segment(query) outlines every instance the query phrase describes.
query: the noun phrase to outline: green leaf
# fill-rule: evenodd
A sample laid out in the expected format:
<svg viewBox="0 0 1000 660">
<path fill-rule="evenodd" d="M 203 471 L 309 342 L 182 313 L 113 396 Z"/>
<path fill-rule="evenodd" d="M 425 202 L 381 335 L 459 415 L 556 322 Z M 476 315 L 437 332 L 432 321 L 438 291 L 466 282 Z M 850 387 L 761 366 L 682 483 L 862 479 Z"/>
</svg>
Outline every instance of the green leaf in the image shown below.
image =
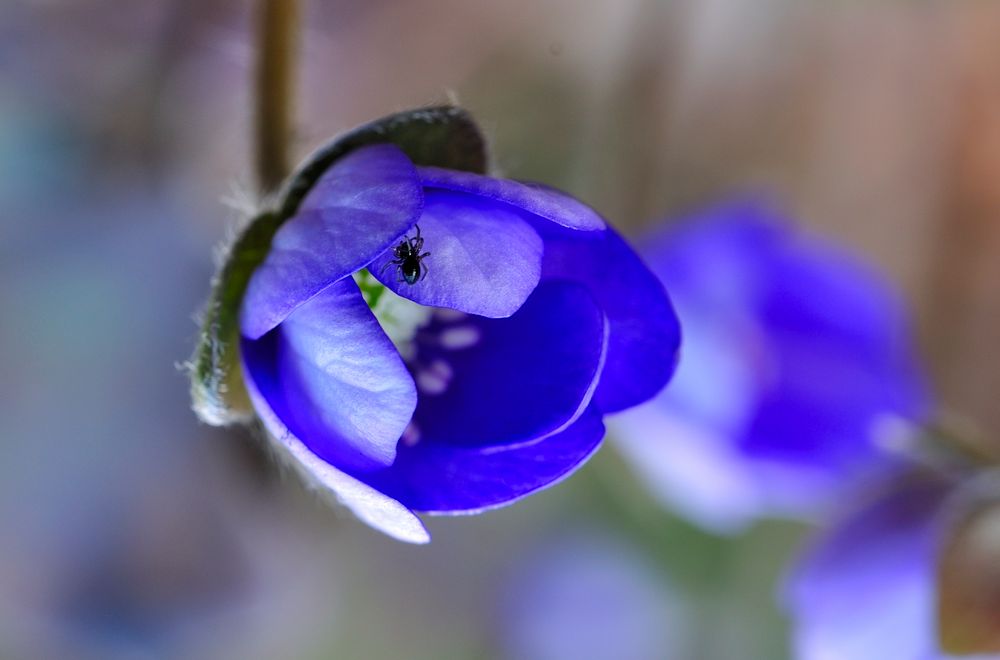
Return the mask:
<svg viewBox="0 0 1000 660">
<path fill-rule="evenodd" d="M 390 143 L 399 147 L 417 164 L 485 173 L 488 162 L 486 144 L 476 124 L 465 110 L 452 106 L 436 106 L 397 113 L 358 127 L 334 139 L 307 158 L 287 180 L 274 202 L 252 219 L 228 250 L 214 279 L 197 346 L 190 364 L 191 391 L 194 410 L 205 423 L 217 425 L 251 421 L 253 411 L 243 383 L 239 357 L 239 307 L 252 273 L 267 255 L 274 235 L 280 226 L 295 213 L 307 193 L 327 169 L 340 158 L 358 147 L 380 143 Z"/>
<path fill-rule="evenodd" d="M 229 249 L 213 282 L 208 305 L 203 320 L 198 344 L 191 365 L 191 394 L 194 408 L 203 421 L 215 425 L 249 421 L 253 416 L 253 411 L 242 381 L 242 373 L 238 357 L 239 343 L 239 305 L 253 271 L 263 260 L 269 250 L 272 238 L 282 220 L 275 212 L 264 212 L 253 219 Z"/>
</svg>

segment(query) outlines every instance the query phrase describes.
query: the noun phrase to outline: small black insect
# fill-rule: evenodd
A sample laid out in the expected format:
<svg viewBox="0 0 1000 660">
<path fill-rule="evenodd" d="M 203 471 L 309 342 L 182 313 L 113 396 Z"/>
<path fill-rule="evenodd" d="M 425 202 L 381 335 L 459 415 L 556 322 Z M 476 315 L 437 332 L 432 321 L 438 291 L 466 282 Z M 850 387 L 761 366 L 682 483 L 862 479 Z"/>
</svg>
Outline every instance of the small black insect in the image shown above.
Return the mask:
<svg viewBox="0 0 1000 660">
<path fill-rule="evenodd" d="M 424 240 L 421 236 L 419 225 L 415 225 L 416 231 L 416 236 L 412 238 L 404 236 L 403 240 L 393 248 L 394 259 L 386 263 L 381 270 L 380 275 L 391 265 L 397 266 L 400 277 L 398 281 L 412 285 L 426 277 L 429 268 L 421 261 L 430 255 L 430 252 L 420 253 L 423 247 Z"/>
</svg>

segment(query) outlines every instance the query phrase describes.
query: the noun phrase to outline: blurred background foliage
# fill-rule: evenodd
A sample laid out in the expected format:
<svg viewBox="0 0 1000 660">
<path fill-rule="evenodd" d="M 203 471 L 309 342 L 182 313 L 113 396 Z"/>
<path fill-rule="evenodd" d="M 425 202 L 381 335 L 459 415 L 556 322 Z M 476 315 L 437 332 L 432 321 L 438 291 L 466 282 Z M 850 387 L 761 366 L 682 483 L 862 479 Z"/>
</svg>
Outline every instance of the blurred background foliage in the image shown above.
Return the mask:
<svg viewBox="0 0 1000 660">
<path fill-rule="evenodd" d="M 321 504 L 271 467 L 247 433 L 201 427 L 190 412 L 183 363 L 197 336 L 193 315 L 205 297 L 214 246 L 231 233 L 250 198 L 251 5 L 241 0 L 6 0 L 0 13 L 0 607 L 0 658 L 762 658 L 786 657 L 788 631 L 773 598 L 784 566 L 809 529 L 794 523 L 765 523 L 734 539 L 716 539 L 658 509 L 609 445 L 573 479 L 512 507 L 474 518 L 430 520 L 434 542 L 426 548 L 397 544 Z M 634 237 L 670 216 L 736 191 L 765 189 L 812 230 L 847 245 L 879 266 L 904 291 L 913 308 L 923 355 L 944 408 L 985 442 L 1000 442 L 1000 153 L 1000 6 L 986 2 L 707 0 L 336 2 L 305 2 L 298 155 L 340 130 L 396 110 L 457 97 L 492 135 L 497 166 L 508 176 L 541 180 L 573 192 Z"/>
</svg>

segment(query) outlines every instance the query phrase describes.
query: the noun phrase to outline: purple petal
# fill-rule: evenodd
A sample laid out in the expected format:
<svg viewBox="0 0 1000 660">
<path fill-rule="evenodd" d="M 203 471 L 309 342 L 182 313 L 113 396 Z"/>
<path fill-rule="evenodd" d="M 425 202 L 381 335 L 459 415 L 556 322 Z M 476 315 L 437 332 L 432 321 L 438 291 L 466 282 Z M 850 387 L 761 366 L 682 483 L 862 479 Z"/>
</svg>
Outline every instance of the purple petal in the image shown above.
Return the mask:
<svg viewBox="0 0 1000 660">
<path fill-rule="evenodd" d="M 851 469 L 871 461 L 877 450 L 871 443 L 871 422 L 881 414 L 892 413 L 918 419 L 927 411 L 927 399 L 909 343 L 907 318 L 900 300 L 877 275 L 840 251 L 805 241 L 787 242 L 780 251 L 762 258 L 759 265 L 767 280 L 753 303 L 774 367 L 768 389 L 764 391 L 756 419 L 743 443 L 744 450 L 757 457 Z"/>
<path fill-rule="evenodd" d="M 320 179 L 304 200 L 296 215 L 285 222 L 275 235 L 270 252 L 251 278 L 241 307 L 241 329 L 244 336 L 256 340 L 275 327 L 296 308 L 327 286 L 349 275 L 389 248 L 397 238 L 409 230 L 419 217 L 423 203 L 423 193 L 414 167 L 402 151 L 391 145 L 383 144 L 357 149 L 335 163 Z"/>
<path fill-rule="evenodd" d="M 880 277 L 844 251 L 794 234 L 787 219 L 752 199 L 723 204 L 699 214 L 696 221 L 674 228 L 653 242 L 646 255 L 670 291 L 688 326 L 695 320 L 701 325 L 722 328 L 744 328 L 741 335 L 730 338 L 735 346 L 745 346 L 745 362 L 767 377 L 768 387 L 758 385 L 764 396 L 774 393 L 813 407 L 833 410 L 827 416 L 867 427 L 873 414 L 885 410 L 918 417 L 927 406 L 927 398 L 911 351 L 908 322 L 902 302 Z M 827 448 L 867 439 L 868 433 L 852 429 L 841 434 L 856 440 L 824 441 Z M 820 433 L 810 430 L 805 434 L 816 438 Z M 775 434 L 761 433 L 758 439 Z M 802 417 L 814 417 L 809 410 Z"/>
<path fill-rule="evenodd" d="M 426 277 L 412 285 L 402 280 L 399 265 L 393 263 L 393 251 L 388 251 L 372 263 L 370 269 L 377 279 L 400 295 L 425 305 L 450 308 L 487 317 L 507 317 L 514 313 L 525 301 L 539 281 L 542 256 L 542 241 L 530 224 L 524 218 L 526 214 L 514 207 L 472 195 L 440 191 L 428 191 L 423 212 L 418 224 L 423 242 L 421 253 L 430 252 L 420 263 L 426 268 Z"/>
<path fill-rule="evenodd" d="M 572 425 L 562 432 L 530 445 L 504 449 L 473 449 L 421 441 L 414 446 L 401 446 L 397 460 L 389 469 L 367 476 L 366 480 L 414 510 L 436 513 L 474 513 L 510 503 L 543 488 L 551 486 L 566 477 L 586 460 L 598 447 L 604 434 L 604 429 L 599 411 L 591 407 Z"/>
<path fill-rule="evenodd" d="M 320 458 L 345 470 L 369 470 L 391 464 L 395 457 L 397 442 L 410 420 L 416 404 L 416 390 L 401 358 L 369 310 L 356 284 L 350 279 L 328 287 L 292 313 L 276 330 L 257 341 L 244 340 L 244 362 L 270 407 L 286 426 Z"/>
<path fill-rule="evenodd" d="M 597 231 L 605 228 L 605 222 L 593 209 L 565 193 L 544 185 L 489 177 L 468 172 L 431 167 L 418 167 L 418 172 L 425 186 L 468 193 L 506 203 L 562 226 L 583 231 Z"/>
<path fill-rule="evenodd" d="M 843 520 L 825 534 L 805 556 L 791 576 L 785 590 L 785 602 L 793 617 L 797 657 L 807 660 L 834 658 L 846 660 L 881 660 L 888 658 L 923 660 L 938 657 L 935 630 L 934 584 L 935 580 L 936 512 L 944 491 L 936 484 L 911 484 L 897 489 Z"/>
<path fill-rule="evenodd" d="M 826 465 L 807 466 L 803 463 L 791 466 L 778 461 L 748 457 L 737 441 L 754 418 L 760 389 L 770 376 L 746 355 L 760 345 L 760 337 L 746 327 L 745 319 L 734 317 L 727 323 L 707 323 L 703 315 L 690 313 L 686 298 L 674 298 L 685 328 L 684 355 L 668 389 L 654 400 L 616 418 L 613 430 L 617 443 L 651 491 L 666 504 L 715 533 L 732 533 L 744 529 L 753 519 L 766 514 L 799 517 L 817 512 L 836 488 L 843 489 L 842 475 L 832 474 Z"/>
<path fill-rule="evenodd" d="M 610 228 L 603 232 L 542 231 L 545 252 L 542 280 L 572 280 L 587 286 L 607 316 L 610 324 L 610 336 L 606 365 L 594 400 L 604 413 L 620 411 L 649 399 L 665 386 L 675 369 L 680 341 L 679 323 L 663 286 L 629 246 L 614 230 Z"/>
<path fill-rule="evenodd" d="M 907 325 L 900 301 L 874 273 L 838 249 L 799 237 L 786 219 L 753 200 L 719 205 L 698 214 L 694 220 L 672 228 L 646 245 L 649 261 L 670 292 L 684 326 L 684 355 L 669 388 L 657 400 L 657 415 L 646 415 L 650 429 L 632 423 L 629 443 L 651 454 L 650 435 L 662 450 L 656 461 L 644 460 L 640 470 L 649 472 L 659 491 L 697 521 L 713 528 L 765 515 L 812 517 L 824 510 L 847 488 L 894 471 L 899 463 L 874 441 L 880 423 L 897 415 L 919 417 L 926 401 L 907 338 Z M 676 476 L 712 466 L 711 455 L 719 469 L 703 473 L 696 490 Z M 736 492 L 745 486 L 753 497 Z"/>
<path fill-rule="evenodd" d="M 683 417 L 671 414 L 657 401 L 652 400 L 610 420 L 610 434 L 617 448 L 626 458 L 645 487 L 664 505 L 716 534 L 731 534 L 743 531 L 760 512 L 762 503 L 755 483 L 746 469 L 743 459 L 726 438 L 709 428 L 690 423 Z M 677 377 L 684 371 L 682 365 Z"/>
<path fill-rule="evenodd" d="M 245 342 L 244 363 L 245 382 L 253 405 L 270 436 L 273 445 L 306 479 L 310 485 L 324 490 L 353 512 L 363 522 L 399 540 L 414 543 L 427 543 L 430 537 L 419 518 L 408 508 L 398 501 L 345 473 L 319 456 L 291 431 L 273 407 L 275 383 L 272 365 L 260 365 L 255 342 Z"/>
<path fill-rule="evenodd" d="M 700 304 L 707 310 L 729 311 L 742 309 L 760 296 L 761 289 L 767 285 L 767 273 L 762 271 L 761 262 L 781 249 L 789 231 L 788 219 L 771 212 L 767 207 L 752 200 L 721 203 L 699 212 L 691 219 L 670 226 L 643 241 L 642 253 L 653 271 L 669 288 L 673 298 L 680 298 L 681 292 L 692 291 L 698 293 L 691 302 Z"/>
<path fill-rule="evenodd" d="M 421 397 L 413 419 L 420 438 L 428 443 L 467 446 L 486 446 L 531 441 L 566 428 L 587 408 L 599 380 L 607 344 L 607 325 L 603 314 L 585 288 L 574 283 L 560 282 L 540 285 L 520 310 L 509 319 L 499 320 L 457 315 L 461 320 L 442 319 L 439 314 L 418 334 L 415 376 Z"/>
</svg>

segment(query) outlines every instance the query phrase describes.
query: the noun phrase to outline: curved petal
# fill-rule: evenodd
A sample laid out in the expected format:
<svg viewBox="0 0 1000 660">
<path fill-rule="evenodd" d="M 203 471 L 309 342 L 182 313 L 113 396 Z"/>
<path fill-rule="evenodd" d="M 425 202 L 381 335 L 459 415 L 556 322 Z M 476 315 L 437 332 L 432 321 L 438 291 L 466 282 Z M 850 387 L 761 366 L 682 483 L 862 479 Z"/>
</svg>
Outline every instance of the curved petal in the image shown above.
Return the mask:
<svg viewBox="0 0 1000 660">
<path fill-rule="evenodd" d="M 494 320 L 458 315 L 458 320 L 438 315 L 416 335 L 417 353 L 413 367 L 421 398 L 414 416 L 415 430 L 422 442 L 482 447 L 531 441 L 559 431 L 574 421 L 589 404 L 600 377 L 607 343 L 607 323 L 600 309 L 585 288 L 571 282 L 541 284 L 517 314 L 506 320 Z"/>
<path fill-rule="evenodd" d="M 797 657 L 807 660 L 842 658 L 852 660 L 880 660 L 884 658 L 936 658 L 934 596 L 937 511 L 944 493 L 939 484 L 919 483 L 894 489 L 832 527 L 801 560 L 786 585 L 783 599 L 792 616 Z"/>
<path fill-rule="evenodd" d="M 571 229 L 586 231 L 600 231 L 607 225 L 597 212 L 569 195 L 550 187 L 534 183 L 525 183 L 507 179 L 500 179 L 467 172 L 433 167 L 417 167 L 419 174 L 425 186 L 468 193 L 500 201 L 522 209 L 537 216 Z"/>
<path fill-rule="evenodd" d="M 564 431 L 529 445 L 506 449 L 472 449 L 421 441 L 413 446 L 401 446 L 397 460 L 390 468 L 366 476 L 366 480 L 414 510 L 445 514 L 474 513 L 511 503 L 536 491 L 558 483 L 586 461 L 597 449 L 604 435 L 604 428 L 599 411 L 592 406 L 573 424 Z"/>
<path fill-rule="evenodd" d="M 254 407 L 268 433 L 272 446 L 293 466 L 299 471 L 311 486 L 321 489 L 334 497 L 368 525 L 401 541 L 413 543 L 427 543 L 431 538 L 419 518 L 408 508 L 400 502 L 347 474 L 324 460 L 306 446 L 302 440 L 291 432 L 271 404 L 273 393 L 267 394 L 274 386 L 272 369 L 258 361 L 261 356 L 255 355 L 254 342 L 243 342 L 251 349 L 244 352 L 244 368 L 247 389 Z"/>
<path fill-rule="evenodd" d="M 377 279 L 400 295 L 425 305 L 450 308 L 487 317 L 507 317 L 519 309 L 539 282 L 543 247 L 541 238 L 524 218 L 525 214 L 513 207 L 472 195 L 442 191 L 428 191 L 419 224 L 420 240 L 415 233 L 409 238 L 422 241 L 419 253 L 430 252 L 420 262 L 427 275 L 415 284 L 405 283 L 400 274 L 400 266 L 393 262 L 393 251 L 388 251 L 372 263 L 370 269 Z"/>
<path fill-rule="evenodd" d="M 790 219 L 773 212 L 768 205 L 754 198 L 740 199 L 715 204 L 643 237 L 642 252 L 652 269 L 668 286 L 680 289 L 687 282 L 698 289 L 700 299 L 708 299 L 707 307 L 729 309 L 747 305 L 749 300 L 756 300 L 766 283 L 761 264 L 779 251 L 790 230 Z"/>
<path fill-rule="evenodd" d="M 911 350 L 903 305 L 880 277 L 841 249 L 794 233 L 790 220 L 755 199 L 718 204 L 648 242 L 647 256 L 671 293 L 686 327 L 685 365 L 706 374 L 707 354 L 689 355 L 697 330 L 703 338 L 710 327 L 754 377 L 747 385 L 756 398 L 742 427 L 731 427 L 731 436 L 748 463 L 769 463 L 803 471 L 816 485 L 811 494 L 821 490 L 816 473 L 826 473 L 827 483 L 887 468 L 891 462 L 872 441 L 872 423 L 887 413 L 919 418 L 927 406 L 927 397 Z M 673 402 L 685 395 L 684 366 L 665 396 Z M 789 488 L 790 503 L 802 503 L 802 497 Z M 712 423 L 718 416 L 708 411 L 702 423 Z M 774 484 L 771 474 L 760 483 Z"/>
<path fill-rule="evenodd" d="M 615 446 L 622 454 L 645 487 L 664 505 L 716 534 L 732 534 L 744 531 L 760 512 L 761 502 L 756 486 L 741 457 L 728 442 L 728 438 L 717 433 L 713 429 L 692 424 L 682 416 L 674 414 L 658 400 L 645 403 L 609 421 L 609 431 Z"/>
<path fill-rule="evenodd" d="M 609 320 L 610 332 L 607 360 L 594 400 L 604 413 L 620 411 L 649 399 L 662 389 L 670 379 L 677 364 L 680 341 L 679 323 L 664 287 L 631 248 L 612 228 L 602 232 L 541 231 L 545 245 L 542 280 L 568 280 L 583 283 L 595 297 Z"/>
<path fill-rule="evenodd" d="M 793 463 L 815 464 L 851 472 L 879 463 L 883 452 L 872 443 L 871 423 L 882 415 L 895 414 L 914 419 L 923 418 L 929 409 L 929 401 L 909 339 L 906 315 L 899 297 L 874 273 L 839 250 L 787 236 L 781 250 L 761 262 L 760 269 L 766 272 L 767 282 L 754 309 L 775 368 L 760 403 L 758 413 L 741 447 L 750 455 Z"/>
<path fill-rule="evenodd" d="M 670 422 L 699 429 L 699 435 L 716 437 L 757 493 L 754 516 L 817 516 L 846 491 L 899 468 L 899 456 L 887 452 L 875 432 L 897 415 L 918 417 L 926 399 L 906 335 L 907 325 L 900 300 L 877 276 L 840 249 L 795 233 L 790 220 L 751 198 L 717 205 L 659 233 L 644 243 L 644 254 L 669 291 L 684 326 L 684 356 L 669 388 L 659 397 L 660 411 Z M 746 511 L 746 498 L 731 498 L 733 505 Z M 662 458 L 665 463 L 678 449 L 672 445 Z M 699 439 L 699 452 L 708 446 Z"/>
<path fill-rule="evenodd" d="M 389 248 L 396 239 L 410 229 L 419 217 L 423 203 L 423 193 L 414 166 L 401 150 L 391 145 L 383 144 L 357 149 L 336 162 L 320 179 L 294 215 L 275 234 L 269 253 L 250 279 L 241 307 L 241 332 L 248 338 L 257 339 L 281 323 L 293 310 L 332 283 L 349 275 Z"/>
<path fill-rule="evenodd" d="M 298 437 L 320 458 L 342 469 L 363 471 L 386 466 L 394 460 L 398 441 L 410 420 L 416 404 L 416 389 L 398 353 L 373 316 L 353 279 L 332 284 L 288 317 L 275 331 L 256 341 L 244 340 L 244 361 L 270 406 L 294 435 Z"/>
</svg>

